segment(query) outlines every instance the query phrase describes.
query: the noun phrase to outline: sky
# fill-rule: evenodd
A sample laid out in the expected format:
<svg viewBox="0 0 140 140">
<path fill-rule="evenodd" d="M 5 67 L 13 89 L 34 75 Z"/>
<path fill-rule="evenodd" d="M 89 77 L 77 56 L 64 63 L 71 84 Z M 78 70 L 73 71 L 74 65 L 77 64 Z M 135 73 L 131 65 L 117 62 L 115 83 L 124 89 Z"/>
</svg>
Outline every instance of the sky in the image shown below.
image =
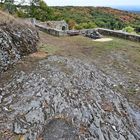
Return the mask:
<svg viewBox="0 0 140 140">
<path fill-rule="evenodd" d="M 48 5 L 51 6 L 127 6 L 125 5 L 130 6 L 140 6 L 140 0 L 45 0 Z"/>
</svg>

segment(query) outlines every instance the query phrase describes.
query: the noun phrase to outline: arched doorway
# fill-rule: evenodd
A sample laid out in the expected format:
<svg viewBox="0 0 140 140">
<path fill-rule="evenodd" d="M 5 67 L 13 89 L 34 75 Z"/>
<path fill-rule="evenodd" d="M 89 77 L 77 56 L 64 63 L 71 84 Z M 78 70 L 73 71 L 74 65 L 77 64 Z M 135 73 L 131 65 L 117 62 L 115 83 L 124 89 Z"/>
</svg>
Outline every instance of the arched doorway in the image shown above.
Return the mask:
<svg viewBox="0 0 140 140">
<path fill-rule="evenodd" d="M 66 29 L 66 27 L 64 26 L 62 26 L 62 30 L 65 31 Z"/>
</svg>

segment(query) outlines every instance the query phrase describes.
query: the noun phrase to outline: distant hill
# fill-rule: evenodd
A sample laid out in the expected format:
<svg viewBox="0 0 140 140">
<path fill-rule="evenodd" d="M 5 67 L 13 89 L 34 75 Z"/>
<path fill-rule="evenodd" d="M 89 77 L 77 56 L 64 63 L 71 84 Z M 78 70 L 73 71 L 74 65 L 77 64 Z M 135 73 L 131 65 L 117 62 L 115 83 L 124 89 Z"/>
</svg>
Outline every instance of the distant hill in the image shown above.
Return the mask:
<svg viewBox="0 0 140 140">
<path fill-rule="evenodd" d="M 121 10 L 130 12 L 138 14 L 140 14 L 140 6 L 115 6 L 117 7 L 113 6 L 115 7 L 112 6 L 113 8 Z"/>
<path fill-rule="evenodd" d="M 69 6 L 67 7 L 52 7 L 54 11 L 54 19 L 57 20 L 61 20 L 63 19 L 67 21 L 68 22 L 72 22 L 72 21 L 76 23 L 77 25 L 82 26 L 82 24 L 86 25 L 87 23 L 94 24 L 99 27 L 101 27 L 113 29 L 121 29 L 125 27 L 130 25 L 131 26 L 137 28 L 140 26 L 140 15 L 133 12 L 131 12 L 115 9 L 108 7 L 77 7 Z"/>
<path fill-rule="evenodd" d="M 140 14 L 140 11 L 128 11 L 130 12 L 138 14 Z"/>
<path fill-rule="evenodd" d="M 140 11 L 140 4 L 139 6 L 137 5 L 133 6 L 111 6 L 114 8 L 126 11 L 136 11 L 136 12 Z"/>
</svg>

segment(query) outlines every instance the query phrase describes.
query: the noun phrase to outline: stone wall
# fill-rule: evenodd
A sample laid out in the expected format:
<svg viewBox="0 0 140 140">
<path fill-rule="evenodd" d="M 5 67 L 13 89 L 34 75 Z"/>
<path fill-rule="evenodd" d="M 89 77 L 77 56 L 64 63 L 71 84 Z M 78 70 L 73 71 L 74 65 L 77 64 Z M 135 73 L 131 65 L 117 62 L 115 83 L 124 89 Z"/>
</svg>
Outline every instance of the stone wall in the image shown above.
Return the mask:
<svg viewBox="0 0 140 140">
<path fill-rule="evenodd" d="M 67 32 L 65 31 L 60 30 L 51 28 L 47 28 L 47 27 L 36 23 L 35 25 L 38 29 L 51 35 L 59 37 L 62 36 L 66 36 L 67 34 Z"/>
<path fill-rule="evenodd" d="M 120 31 L 113 30 L 101 28 L 97 28 L 95 29 L 86 29 L 80 30 L 80 34 L 83 35 L 85 35 L 85 32 L 88 30 L 90 31 L 97 30 L 100 34 L 105 35 L 117 37 L 122 38 L 128 40 L 140 42 L 140 35 L 137 35 L 124 32 Z M 67 31 L 64 31 L 53 28 L 48 28 L 47 26 L 40 24 L 42 23 L 36 22 L 35 25 L 37 27 L 41 30 L 48 33 L 49 34 L 56 36 L 65 36 L 67 35 Z"/>
<path fill-rule="evenodd" d="M 120 31 L 109 30 L 109 29 L 98 28 L 97 30 L 100 31 L 98 32 L 104 35 L 107 35 L 121 38 L 129 40 L 134 41 L 140 42 L 140 35 L 137 35 L 124 32 Z"/>
<path fill-rule="evenodd" d="M 99 33 L 103 35 L 105 35 L 117 37 L 122 38 L 128 40 L 140 42 L 140 35 L 137 35 L 124 32 L 120 31 L 111 30 L 102 28 L 97 28 L 95 29 L 85 29 L 80 31 L 81 34 L 86 34 L 84 33 L 88 30 L 93 31 L 94 30 L 98 30 Z"/>
<path fill-rule="evenodd" d="M 69 30 L 68 24 L 63 20 L 61 21 L 49 21 L 45 22 L 47 27 L 56 29 L 65 31 L 68 30 Z"/>
</svg>

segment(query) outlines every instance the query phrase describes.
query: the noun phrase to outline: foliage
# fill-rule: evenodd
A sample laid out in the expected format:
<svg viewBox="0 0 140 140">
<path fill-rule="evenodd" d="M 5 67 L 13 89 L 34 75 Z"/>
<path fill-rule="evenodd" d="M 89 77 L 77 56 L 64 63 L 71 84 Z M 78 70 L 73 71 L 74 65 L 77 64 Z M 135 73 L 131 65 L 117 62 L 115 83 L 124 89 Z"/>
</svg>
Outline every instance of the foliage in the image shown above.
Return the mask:
<svg viewBox="0 0 140 140">
<path fill-rule="evenodd" d="M 124 28 L 123 31 L 130 33 L 134 32 L 134 28 L 130 26 L 128 26 Z"/>
<path fill-rule="evenodd" d="M 17 16 L 22 18 L 26 18 L 27 16 L 27 14 L 20 9 L 18 9 L 16 13 Z"/>
<path fill-rule="evenodd" d="M 49 20 L 53 17 L 51 17 L 52 15 L 52 11 L 43 0 L 38 0 L 40 1 L 35 0 L 37 1 L 34 1 L 31 3 L 31 7 L 30 7 L 28 12 L 30 13 L 28 13 L 29 17 L 36 18 L 38 20 L 44 21 Z"/>
<path fill-rule="evenodd" d="M 72 20 L 76 22 L 76 26 L 75 27 L 76 29 L 91 28 L 98 27 L 113 29 L 113 30 L 115 29 L 120 30 L 130 25 L 134 28 L 138 28 L 136 29 L 139 30 L 140 20 L 140 16 L 138 15 L 123 11 L 110 8 L 102 7 L 74 7 L 71 6 L 67 7 L 53 7 L 54 15 L 54 20 L 63 20 L 63 19 L 67 21 Z M 92 22 L 93 26 L 93 27 L 91 25 Z"/>
<path fill-rule="evenodd" d="M 83 23 L 77 24 L 75 28 L 78 29 L 87 29 L 96 28 L 98 26 L 93 22 L 89 22 L 87 23 Z"/>
<path fill-rule="evenodd" d="M 31 0 L 30 5 L 21 5 L 24 3 L 20 3 L 17 5 L 14 4 L 14 0 L 6 0 L 2 3 L 1 3 L 0 7 L 5 10 L 12 14 L 16 14 L 18 17 L 27 18 L 37 18 L 35 19 L 43 21 L 50 20 L 53 18 L 53 12 L 51 8 L 47 6 L 47 4 L 42 0 Z"/>
<path fill-rule="evenodd" d="M 11 14 L 14 14 L 16 11 L 16 5 L 14 4 L 14 0 L 3 0 L 5 1 L 1 1 L 5 4 L 1 5 L 3 10 L 7 11 Z"/>
<path fill-rule="evenodd" d="M 69 21 L 68 19 L 69 30 L 70 28 L 70 30 L 75 28 L 76 27 L 76 23 L 75 20 L 70 19 Z"/>
<path fill-rule="evenodd" d="M 140 34 L 140 24 L 135 26 L 134 27 L 135 31 Z"/>
<path fill-rule="evenodd" d="M 112 30 L 117 29 L 122 29 L 124 26 L 124 24 L 118 19 L 112 15 L 106 14 L 108 13 L 103 13 L 99 11 L 95 12 L 93 12 L 92 15 L 94 19 L 96 24 L 100 27 L 114 29 Z"/>
<path fill-rule="evenodd" d="M 0 5 L 3 9 L 7 9 L 11 14 L 15 14 L 15 12 L 18 17 L 29 18 L 35 18 L 38 20 L 44 21 L 51 20 L 65 20 L 69 25 L 70 29 L 76 28 L 75 29 L 93 28 L 97 27 L 119 30 L 125 29 L 125 27 L 129 27 L 130 26 L 135 29 L 136 32 L 140 32 L 140 16 L 139 14 L 135 14 L 119 10 L 105 7 L 74 7 L 70 6 L 64 7 L 50 7 L 43 1 L 45 0 L 31 0 L 30 5 L 25 6 L 25 5 L 20 4 L 15 6 L 14 4 L 14 0 L 1 0 L 5 3 L 4 4 L 3 6 L 1 2 Z"/>
</svg>

